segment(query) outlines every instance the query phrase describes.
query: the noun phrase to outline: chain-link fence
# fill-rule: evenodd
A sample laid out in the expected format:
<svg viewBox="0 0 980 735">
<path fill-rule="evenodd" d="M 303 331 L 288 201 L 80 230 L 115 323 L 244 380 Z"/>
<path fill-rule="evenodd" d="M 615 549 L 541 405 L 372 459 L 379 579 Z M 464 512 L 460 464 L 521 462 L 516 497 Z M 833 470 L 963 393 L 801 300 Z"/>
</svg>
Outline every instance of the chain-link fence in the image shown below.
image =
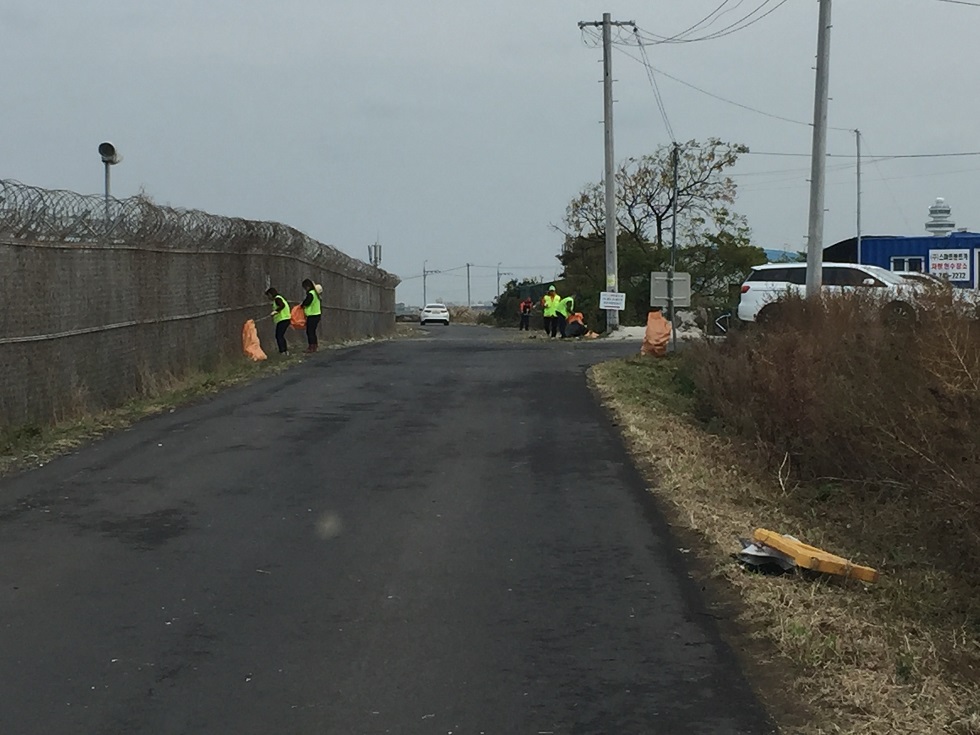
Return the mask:
<svg viewBox="0 0 980 735">
<path fill-rule="evenodd" d="M 394 329 L 394 291 L 399 279 L 281 224 L 215 216 L 199 211 L 161 207 L 142 196 L 120 200 L 40 189 L 0 179 L 0 273 L 5 301 L 0 315 L 0 426 L 49 421 L 77 411 L 110 406 L 148 389 L 162 377 L 210 367 L 241 350 L 241 326 L 246 319 L 266 315 L 270 305 L 263 292 L 271 284 L 292 303 L 302 297 L 301 281 L 307 277 L 323 286 L 324 317 L 320 336 L 326 340 L 383 336 Z M 261 323 L 260 334 L 267 351 L 275 352 L 269 322 Z M 303 345 L 302 334 L 291 337 Z"/>
</svg>

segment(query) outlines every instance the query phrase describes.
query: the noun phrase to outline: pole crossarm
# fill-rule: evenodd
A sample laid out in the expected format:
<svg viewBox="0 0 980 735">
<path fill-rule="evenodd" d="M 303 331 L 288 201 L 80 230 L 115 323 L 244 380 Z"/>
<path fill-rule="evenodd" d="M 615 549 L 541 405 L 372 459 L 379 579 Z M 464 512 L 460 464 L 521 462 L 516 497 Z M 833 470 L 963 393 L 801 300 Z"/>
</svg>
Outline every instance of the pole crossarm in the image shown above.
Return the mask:
<svg viewBox="0 0 980 735">
<path fill-rule="evenodd" d="M 578 27 L 582 29 L 586 27 L 600 27 L 604 25 L 604 21 L 582 21 L 578 23 Z M 636 27 L 636 22 L 632 20 L 629 21 L 610 21 L 609 25 L 613 26 L 630 27 Z"/>
</svg>

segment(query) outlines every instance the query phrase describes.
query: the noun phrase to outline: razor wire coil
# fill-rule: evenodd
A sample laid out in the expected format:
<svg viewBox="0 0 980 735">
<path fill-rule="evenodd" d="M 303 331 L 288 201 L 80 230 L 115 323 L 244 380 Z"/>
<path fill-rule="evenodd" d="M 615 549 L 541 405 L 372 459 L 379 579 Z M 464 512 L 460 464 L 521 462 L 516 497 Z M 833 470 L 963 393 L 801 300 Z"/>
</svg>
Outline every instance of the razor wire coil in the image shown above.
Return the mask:
<svg viewBox="0 0 980 735">
<path fill-rule="evenodd" d="M 14 180 L 0 179 L 0 236 L 28 241 L 91 245 L 120 243 L 164 249 L 253 253 L 273 253 L 301 258 L 326 270 L 346 273 L 391 289 L 400 282 L 396 276 L 352 257 L 332 246 L 320 242 L 289 226 L 279 223 L 221 216 L 194 209 L 177 208 L 157 205 L 144 195 L 121 199 L 81 194 L 66 190 L 50 190 L 24 184 Z"/>
</svg>

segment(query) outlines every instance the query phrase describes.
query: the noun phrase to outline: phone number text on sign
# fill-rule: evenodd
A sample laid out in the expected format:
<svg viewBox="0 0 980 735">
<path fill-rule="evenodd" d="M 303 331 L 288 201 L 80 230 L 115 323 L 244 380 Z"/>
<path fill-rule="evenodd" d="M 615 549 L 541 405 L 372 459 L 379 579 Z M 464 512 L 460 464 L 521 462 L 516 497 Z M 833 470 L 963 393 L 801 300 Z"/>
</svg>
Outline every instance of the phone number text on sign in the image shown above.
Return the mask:
<svg viewBox="0 0 980 735">
<path fill-rule="evenodd" d="M 929 272 L 952 281 L 971 281 L 971 276 L 969 251 L 963 250 L 929 250 Z"/>
</svg>

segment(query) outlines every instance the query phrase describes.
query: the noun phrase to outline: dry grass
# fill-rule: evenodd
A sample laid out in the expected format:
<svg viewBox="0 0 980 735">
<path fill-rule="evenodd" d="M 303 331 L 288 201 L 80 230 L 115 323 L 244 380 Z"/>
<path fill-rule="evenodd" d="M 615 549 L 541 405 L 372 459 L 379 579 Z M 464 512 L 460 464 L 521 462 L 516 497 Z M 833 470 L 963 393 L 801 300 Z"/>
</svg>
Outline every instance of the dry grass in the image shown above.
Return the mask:
<svg viewBox="0 0 980 735">
<path fill-rule="evenodd" d="M 142 418 L 172 410 L 181 405 L 262 376 L 278 373 L 300 361 L 272 361 L 255 363 L 243 359 L 229 362 L 210 372 L 193 372 L 180 377 L 169 375 L 142 376 L 141 395 L 119 407 L 101 411 L 89 411 L 86 402 L 79 402 L 72 414 L 58 417 L 52 424 L 0 428 L 0 476 L 33 466 L 39 466 L 62 454 L 69 452 L 108 433 L 131 425 Z"/>
<path fill-rule="evenodd" d="M 91 411 L 85 386 L 74 386 L 72 393 L 72 410 L 64 415 L 55 417 L 52 423 L 0 428 L 0 477 L 10 473 L 45 464 L 58 456 L 72 451 L 111 432 L 125 428 L 141 419 L 175 409 L 180 406 L 252 380 L 279 373 L 301 363 L 303 358 L 277 359 L 274 355 L 264 362 L 256 363 L 242 358 L 229 360 L 209 372 L 195 371 L 181 376 L 140 373 L 140 395 L 119 407 L 98 411 Z M 376 340 L 366 339 L 321 344 L 321 350 L 335 350 L 367 344 Z M 393 338 L 408 338 L 422 336 L 423 332 L 409 325 L 398 324 Z"/>
<path fill-rule="evenodd" d="M 676 362 L 635 359 L 598 365 L 591 374 L 595 387 L 614 413 L 633 452 L 650 479 L 651 488 L 676 523 L 701 535 L 701 554 L 711 567 L 713 577 L 734 589 L 740 599 L 739 628 L 777 653 L 775 665 L 786 668 L 785 689 L 769 702 L 779 718 L 779 698 L 795 698 L 812 714 L 806 724 L 786 724 L 783 732 L 813 735 L 828 733 L 931 733 L 980 734 L 980 624 L 973 592 L 912 544 L 896 542 L 887 526 L 880 535 L 873 522 L 875 509 L 860 517 L 823 511 L 846 496 L 847 489 L 824 483 L 803 488 L 792 482 L 792 468 L 772 471 L 755 461 L 755 448 L 707 431 L 696 418 L 692 389 L 678 373 Z M 882 580 L 876 585 L 799 575 L 774 577 L 744 572 L 730 557 L 738 548 L 737 539 L 762 525 L 882 569 Z M 822 505 L 809 502 L 819 493 L 832 495 Z"/>
</svg>

